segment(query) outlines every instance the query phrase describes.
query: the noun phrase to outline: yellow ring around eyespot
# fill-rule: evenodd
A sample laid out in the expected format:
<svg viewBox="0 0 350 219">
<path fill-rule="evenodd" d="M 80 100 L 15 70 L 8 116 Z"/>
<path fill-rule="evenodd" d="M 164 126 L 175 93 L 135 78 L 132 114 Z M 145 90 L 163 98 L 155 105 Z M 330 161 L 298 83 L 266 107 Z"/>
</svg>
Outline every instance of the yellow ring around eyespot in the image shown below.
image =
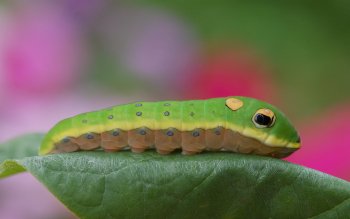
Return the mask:
<svg viewBox="0 0 350 219">
<path fill-rule="evenodd" d="M 257 111 L 252 118 L 252 120 L 254 124 L 257 128 L 268 128 L 273 126 L 275 122 L 276 118 L 274 112 L 269 109 L 265 108 L 264 108 L 257 110 Z M 271 119 L 271 123 L 270 124 L 266 126 L 262 125 L 256 123 L 254 119 L 257 114 L 261 114 L 266 116 L 270 118 Z"/>
<path fill-rule="evenodd" d="M 239 109 L 243 106 L 243 101 L 240 100 L 236 98 L 230 98 L 226 100 L 226 104 L 231 110 L 235 111 Z"/>
<path fill-rule="evenodd" d="M 274 114 L 270 109 L 264 108 L 263 109 L 259 109 L 255 114 L 258 114 L 259 113 L 269 117 L 271 119 L 273 119 L 275 115 Z"/>
</svg>

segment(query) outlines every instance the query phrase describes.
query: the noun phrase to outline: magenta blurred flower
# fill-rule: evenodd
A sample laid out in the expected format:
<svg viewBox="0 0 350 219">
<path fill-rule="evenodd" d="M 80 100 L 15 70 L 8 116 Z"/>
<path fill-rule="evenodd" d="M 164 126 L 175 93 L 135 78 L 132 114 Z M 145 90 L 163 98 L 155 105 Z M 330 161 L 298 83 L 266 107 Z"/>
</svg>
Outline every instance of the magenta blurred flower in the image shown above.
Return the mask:
<svg viewBox="0 0 350 219">
<path fill-rule="evenodd" d="M 85 54 L 84 45 L 79 30 L 72 20 L 68 19 L 60 8 L 52 6 L 48 4 L 34 4 L 33 6 L 25 5 L 25 7 L 19 7 L 12 9 L 11 14 L 10 28 L 8 29 L 10 37 L 8 38 L 7 45 L 3 52 L 3 58 L 5 74 L 11 91 L 26 93 L 50 93 L 62 90 L 71 85 L 78 77 L 84 65 Z"/>
<path fill-rule="evenodd" d="M 220 49 L 213 52 L 207 57 L 201 60 L 198 66 L 187 83 L 185 91 L 188 98 L 206 98 L 226 96 L 236 95 L 247 96 L 265 100 L 271 102 L 275 102 L 277 94 L 275 84 L 273 79 L 259 62 L 257 62 L 257 58 L 247 53 L 247 51 L 240 51 L 232 49 Z"/>
<path fill-rule="evenodd" d="M 287 160 L 339 177 L 350 181 L 350 161 L 349 157 L 350 153 L 350 104 L 339 106 L 314 118 L 308 123 L 304 124 L 304 128 L 301 129 L 302 148 L 291 156 Z"/>
</svg>

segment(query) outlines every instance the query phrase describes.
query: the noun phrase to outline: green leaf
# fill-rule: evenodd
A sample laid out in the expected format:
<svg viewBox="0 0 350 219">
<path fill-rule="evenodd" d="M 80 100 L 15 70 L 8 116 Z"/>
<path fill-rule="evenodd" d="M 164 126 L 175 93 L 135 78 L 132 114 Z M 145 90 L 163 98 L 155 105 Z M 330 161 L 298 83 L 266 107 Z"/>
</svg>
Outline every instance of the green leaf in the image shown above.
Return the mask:
<svg viewBox="0 0 350 219">
<path fill-rule="evenodd" d="M 29 134 L 21 136 L 15 139 L 9 141 L 5 143 L 0 146 L 0 179 L 5 177 L 11 175 L 25 171 L 25 168 L 18 163 L 14 160 L 7 160 L 10 159 L 17 159 L 35 156 L 38 154 L 38 146 L 43 138 L 44 134 L 35 133 L 37 134 Z"/>
<path fill-rule="evenodd" d="M 166 156 L 159 155 L 152 151 L 140 154 L 136 154 L 129 152 L 107 153 L 100 151 L 39 156 L 35 156 L 14 160 L 8 160 L 1 164 L 0 177 L 21 170 L 26 169 L 48 188 L 51 192 L 79 217 L 86 218 L 306 218 L 310 217 L 321 218 L 346 218 L 350 211 L 350 183 L 322 173 L 277 159 L 250 155 L 244 155 L 229 153 L 208 153 L 192 156 L 184 156 L 178 153 Z M 33 138 L 31 142 L 18 139 L 11 142 L 21 142 L 26 146 L 39 145 L 39 138 Z"/>
<path fill-rule="evenodd" d="M 44 134 L 34 133 L 36 134 L 29 134 L 23 135 L 15 139 L 9 141 L 0 145 L 0 163 L 7 159 L 18 159 L 32 156 L 36 156 L 38 153 L 38 147 L 43 138 Z"/>
</svg>

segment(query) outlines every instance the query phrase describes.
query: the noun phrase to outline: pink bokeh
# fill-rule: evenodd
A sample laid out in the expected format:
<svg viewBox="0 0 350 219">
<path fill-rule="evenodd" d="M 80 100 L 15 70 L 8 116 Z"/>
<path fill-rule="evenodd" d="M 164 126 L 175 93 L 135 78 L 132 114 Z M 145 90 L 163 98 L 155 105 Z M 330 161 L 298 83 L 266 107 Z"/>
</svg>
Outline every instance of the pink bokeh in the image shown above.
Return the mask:
<svg viewBox="0 0 350 219">
<path fill-rule="evenodd" d="M 49 218 L 53 218 L 72 219 L 76 217 L 65 208 L 62 203 L 59 203 L 58 200 L 29 173 L 23 173 L 4 179 L 0 179 L 0 192 L 1 196 L 0 213 L 0 218 L 5 219 L 26 219 Z"/>
<path fill-rule="evenodd" d="M 346 104 L 340 105 L 309 120 L 304 124 L 300 130 L 302 143 L 302 148 L 291 156 L 286 160 L 311 168 L 339 177 L 350 181 L 350 161 L 349 157 L 350 153 L 350 104 Z"/>
<path fill-rule="evenodd" d="M 278 99 L 277 88 L 272 76 L 259 58 L 246 50 L 228 48 L 230 49 L 221 49 L 223 48 L 211 51 L 210 55 L 206 56 L 200 60 L 197 66 L 191 74 L 184 90 L 185 94 L 188 98 L 207 98 L 231 96 L 248 96 L 267 101 L 272 103 L 276 103 Z"/>
<path fill-rule="evenodd" d="M 77 80 L 84 66 L 86 55 L 84 48 L 84 43 L 78 28 L 73 21 L 68 19 L 59 7 L 55 7 L 48 4 L 40 4 L 40 5 L 21 7 L 20 6 L 13 8 L 11 14 L 7 31 L 6 47 L 1 51 L 4 64 L 4 71 L 8 88 L 10 92 L 20 92 L 24 95 L 37 94 L 45 94 L 47 95 L 64 90 Z"/>
</svg>

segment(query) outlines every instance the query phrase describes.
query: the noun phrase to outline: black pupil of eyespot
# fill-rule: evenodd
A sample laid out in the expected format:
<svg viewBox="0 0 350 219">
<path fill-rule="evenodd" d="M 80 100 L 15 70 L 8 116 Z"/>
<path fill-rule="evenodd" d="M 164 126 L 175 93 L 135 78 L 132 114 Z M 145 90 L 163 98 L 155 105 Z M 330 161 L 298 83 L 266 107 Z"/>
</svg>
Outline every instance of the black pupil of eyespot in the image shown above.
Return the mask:
<svg viewBox="0 0 350 219">
<path fill-rule="evenodd" d="M 259 115 L 258 113 L 255 117 L 255 122 L 260 125 L 266 126 L 270 125 L 272 121 L 270 117 L 267 116 L 259 113 Z"/>
</svg>

